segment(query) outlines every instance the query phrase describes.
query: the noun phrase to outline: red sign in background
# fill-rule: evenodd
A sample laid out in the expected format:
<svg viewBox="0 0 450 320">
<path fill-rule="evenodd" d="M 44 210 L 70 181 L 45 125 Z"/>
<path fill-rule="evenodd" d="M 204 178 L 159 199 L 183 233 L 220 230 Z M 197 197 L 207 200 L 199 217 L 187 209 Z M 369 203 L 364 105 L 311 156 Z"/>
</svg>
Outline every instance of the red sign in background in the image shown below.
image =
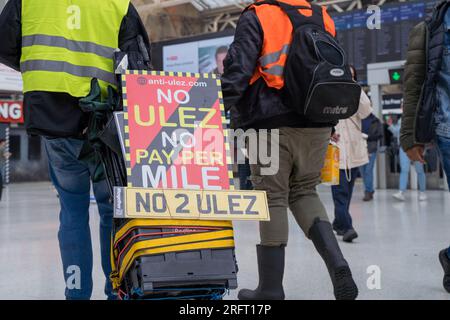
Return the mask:
<svg viewBox="0 0 450 320">
<path fill-rule="evenodd" d="M 22 101 L 18 101 L 0 100 L 0 122 L 5 123 L 23 123 L 24 121 L 23 103 Z"/>
</svg>

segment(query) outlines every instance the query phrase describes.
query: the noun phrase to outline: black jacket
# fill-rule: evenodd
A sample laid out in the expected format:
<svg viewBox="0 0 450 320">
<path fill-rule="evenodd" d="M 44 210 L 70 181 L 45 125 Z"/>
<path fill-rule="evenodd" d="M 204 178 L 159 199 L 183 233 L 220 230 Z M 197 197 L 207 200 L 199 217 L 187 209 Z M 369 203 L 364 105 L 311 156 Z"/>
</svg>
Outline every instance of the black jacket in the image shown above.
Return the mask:
<svg viewBox="0 0 450 320">
<path fill-rule="evenodd" d="M 35 135 L 41 135 L 53 137 L 80 137 L 87 125 L 88 115 L 83 113 L 79 107 L 78 102 L 79 99 L 63 93 L 40 92 L 36 91 L 27 93 L 24 96 L 25 121 L 28 133 Z M 21 12 L 22 0 L 9 0 L 0 16 L 0 62 L 20 72 L 21 44 Z M 120 50 L 133 56 L 141 50 L 135 40 L 140 34 L 144 40 L 149 57 L 150 55 L 150 45 L 147 32 L 134 6 L 131 3 L 128 12 L 124 18 L 121 25 L 119 37 L 119 46 Z"/>
<path fill-rule="evenodd" d="M 376 153 L 381 140 L 382 140 L 384 135 L 383 132 L 383 127 L 381 121 L 372 113 L 369 117 L 363 120 L 363 133 L 367 134 L 368 138 L 367 137 L 368 153 L 371 154 Z"/>
<path fill-rule="evenodd" d="M 227 110 L 231 110 L 231 123 L 233 128 L 273 129 L 283 127 L 331 127 L 336 124 L 316 124 L 308 121 L 299 115 L 290 107 L 285 105 L 282 100 L 279 90 L 268 87 L 262 77 L 252 85 L 248 84 L 254 73 L 262 48 L 264 34 L 256 14 L 252 9 L 243 13 L 238 22 L 234 41 L 231 45 L 227 57 L 224 62 L 225 71 L 222 77 L 222 87 L 224 95 L 224 102 Z"/>
</svg>

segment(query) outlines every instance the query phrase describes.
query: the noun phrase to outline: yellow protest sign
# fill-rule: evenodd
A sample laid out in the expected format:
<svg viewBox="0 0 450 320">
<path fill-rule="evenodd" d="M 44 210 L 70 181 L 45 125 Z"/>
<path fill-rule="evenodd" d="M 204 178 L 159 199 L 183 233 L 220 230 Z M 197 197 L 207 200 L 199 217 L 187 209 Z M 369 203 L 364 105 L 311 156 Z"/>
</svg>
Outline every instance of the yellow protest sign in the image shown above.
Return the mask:
<svg viewBox="0 0 450 320">
<path fill-rule="evenodd" d="M 267 197 L 265 191 L 237 191 L 223 190 L 219 191 L 199 190 L 163 189 L 133 188 L 127 188 L 117 187 L 115 190 L 115 208 L 114 212 L 115 218 L 162 219 L 227 220 L 237 220 L 270 221 L 269 211 L 267 205 Z"/>
</svg>

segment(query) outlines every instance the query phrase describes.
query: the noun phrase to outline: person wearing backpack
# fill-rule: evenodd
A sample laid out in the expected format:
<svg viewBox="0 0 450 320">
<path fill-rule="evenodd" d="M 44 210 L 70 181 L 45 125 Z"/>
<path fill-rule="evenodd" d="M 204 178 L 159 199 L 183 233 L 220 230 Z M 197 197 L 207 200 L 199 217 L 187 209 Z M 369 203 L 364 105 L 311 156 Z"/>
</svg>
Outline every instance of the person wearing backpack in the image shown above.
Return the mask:
<svg viewBox="0 0 450 320">
<path fill-rule="evenodd" d="M 321 172 L 333 128 L 340 118 L 352 116 L 357 110 L 361 89 L 351 78 L 351 72 L 345 61 L 343 51 L 334 38 L 336 33 L 334 23 L 324 7 L 316 6 L 304 0 L 284 0 L 280 1 L 256 1 L 244 11 L 238 23 L 234 41 L 225 60 L 225 71 L 221 81 L 226 109 L 231 111 L 231 126 L 236 129 L 255 130 L 260 145 L 278 144 L 280 152 L 272 155 L 272 162 L 278 162 L 278 169 L 268 174 L 266 165 L 250 149 L 251 180 L 255 189 L 267 192 L 271 220 L 260 224 L 261 243 L 257 247 L 257 258 L 259 274 L 259 284 L 256 290 L 242 289 L 237 297 L 241 300 L 284 299 L 283 278 L 285 263 L 285 248 L 288 242 L 288 207 L 305 234 L 312 242 L 326 264 L 334 289 L 336 300 L 356 299 L 358 291 L 349 266 L 339 247 L 326 211 L 315 189 L 321 181 Z"/>
<path fill-rule="evenodd" d="M 411 161 L 425 163 L 425 148 L 432 143 L 436 144 L 439 150 L 447 180 L 450 189 L 450 45 L 450 0 L 440 2 L 434 9 L 431 16 L 413 28 L 410 34 L 406 65 L 405 66 L 403 119 L 400 132 L 400 139 L 401 145 Z M 444 271 L 443 286 L 446 291 L 450 293 L 450 247 L 440 251 L 439 260 Z"/>
</svg>

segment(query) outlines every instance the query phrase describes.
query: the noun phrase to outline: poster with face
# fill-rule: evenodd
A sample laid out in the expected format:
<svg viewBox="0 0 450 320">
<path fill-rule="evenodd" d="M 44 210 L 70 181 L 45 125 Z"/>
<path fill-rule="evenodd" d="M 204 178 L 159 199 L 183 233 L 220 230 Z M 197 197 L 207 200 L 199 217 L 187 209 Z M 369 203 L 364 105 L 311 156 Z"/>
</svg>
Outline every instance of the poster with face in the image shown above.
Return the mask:
<svg viewBox="0 0 450 320">
<path fill-rule="evenodd" d="M 229 47 L 233 40 L 233 37 L 223 37 L 214 39 L 201 41 L 197 41 L 167 46 L 163 48 L 164 71 L 169 72 L 173 72 L 214 73 L 220 75 L 223 73 L 223 62 L 227 54 Z"/>
<path fill-rule="evenodd" d="M 214 73 L 219 75 L 223 74 L 224 68 L 223 63 L 225 59 L 228 52 L 229 47 L 233 40 L 233 37 L 226 37 L 210 40 L 202 41 L 198 43 L 199 69 L 199 73 Z"/>
</svg>

